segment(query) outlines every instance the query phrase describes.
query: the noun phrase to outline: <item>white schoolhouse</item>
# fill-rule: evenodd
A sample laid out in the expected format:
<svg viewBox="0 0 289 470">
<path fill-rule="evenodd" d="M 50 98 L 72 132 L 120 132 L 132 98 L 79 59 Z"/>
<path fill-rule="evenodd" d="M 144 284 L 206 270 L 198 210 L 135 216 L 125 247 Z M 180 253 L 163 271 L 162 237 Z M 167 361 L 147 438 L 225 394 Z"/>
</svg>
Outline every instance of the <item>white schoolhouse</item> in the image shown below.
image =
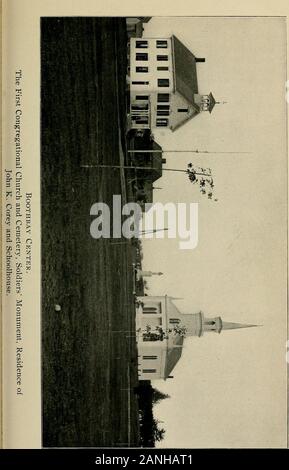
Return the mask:
<svg viewBox="0 0 289 470">
<path fill-rule="evenodd" d="M 129 125 L 131 129 L 140 129 L 167 128 L 174 131 L 188 121 L 204 111 L 212 112 L 216 102 L 212 94 L 200 94 L 198 86 L 197 73 L 197 63 L 205 62 L 205 58 L 197 58 L 176 36 L 169 38 L 131 38 L 129 42 L 129 70 L 130 102 Z"/>
</svg>

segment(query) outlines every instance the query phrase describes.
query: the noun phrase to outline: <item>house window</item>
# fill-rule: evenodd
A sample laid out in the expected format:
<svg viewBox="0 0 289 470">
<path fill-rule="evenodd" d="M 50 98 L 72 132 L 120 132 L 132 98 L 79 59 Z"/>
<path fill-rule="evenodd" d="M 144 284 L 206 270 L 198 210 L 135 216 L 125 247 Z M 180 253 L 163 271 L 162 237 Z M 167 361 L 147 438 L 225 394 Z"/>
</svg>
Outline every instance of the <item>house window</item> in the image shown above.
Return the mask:
<svg viewBox="0 0 289 470">
<path fill-rule="evenodd" d="M 178 108 L 178 112 L 180 112 L 187 113 L 188 112 L 188 108 Z"/>
<path fill-rule="evenodd" d="M 148 95 L 136 95 L 136 100 L 141 101 L 148 101 L 149 97 Z"/>
<path fill-rule="evenodd" d="M 148 61 L 148 53 L 136 53 L 136 60 L 139 61 Z"/>
<path fill-rule="evenodd" d="M 167 40 L 157 40 L 156 43 L 156 47 L 159 48 L 166 48 L 168 47 L 168 43 Z"/>
<path fill-rule="evenodd" d="M 148 123 L 148 116 L 133 116 L 131 117 L 132 121 L 133 121 L 137 124 L 142 124 L 147 125 Z"/>
<path fill-rule="evenodd" d="M 158 80 L 158 87 L 169 87 L 169 79 L 161 78 L 159 79 Z"/>
<path fill-rule="evenodd" d="M 157 110 L 168 110 L 170 109 L 170 105 L 159 105 L 158 103 L 157 108 Z"/>
<path fill-rule="evenodd" d="M 157 61 L 168 61 L 168 55 L 157 55 Z"/>
<path fill-rule="evenodd" d="M 138 124 L 148 125 L 148 117 L 142 117 L 135 122 Z"/>
<path fill-rule="evenodd" d="M 158 93 L 157 98 L 158 102 L 169 102 L 170 100 L 170 95 L 166 93 Z"/>
<path fill-rule="evenodd" d="M 169 116 L 169 110 L 157 110 L 157 116 Z"/>
<path fill-rule="evenodd" d="M 136 72 L 139 73 L 147 73 L 148 71 L 148 67 L 146 66 L 137 66 L 136 68 Z"/>
<path fill-rule="evenodd" d="M 136 43 L 136 48 L 148 48 L 148 42 L 145 40 L 137 40 Z"/>
<path fill-rule="evenodd" d="M 143 373 L 146 373 L 151 374 L 156 372 L 156 369 L 143 369 Z"/>
<path fill-rule="evenodd" d="M 146 103 L 141 103 L 137 104 L 132 104 L 131 106 L 131 110 L 135 110 L 133 111 L 140 110 L 148 110 L 148 104 Z"/>
<path fill-rule="evenodd" d="M 149 85 L 149 81 L 132 81 L 132 84 L 135 85 Z"/>
<path fill-rule="evenodd" d="M 157 69 L 159 71 L 168 71 L 169 69 L 169 67 L 167 66 L 158 66 Z"/>
<path fill-rule="evenodd" d="M 171 324 L 179 324 L 180 323 L 180 319 L 175 318 L 171 318 L 170 321 Z"/>
<path fill-rule="evenodd" d="M 168 119 L 162 118 L 157 118 L 156 121 L 156 126 L 159 127 L 167 127 L 168 125 Z"/>
<path fill-rule="evenodd" d="M 146 355 L 144 355 L 143 358 L 145 360 L 156 360 L 157 358 L 157 356 L 153 355 L 152 356 Z"/>
</svg>

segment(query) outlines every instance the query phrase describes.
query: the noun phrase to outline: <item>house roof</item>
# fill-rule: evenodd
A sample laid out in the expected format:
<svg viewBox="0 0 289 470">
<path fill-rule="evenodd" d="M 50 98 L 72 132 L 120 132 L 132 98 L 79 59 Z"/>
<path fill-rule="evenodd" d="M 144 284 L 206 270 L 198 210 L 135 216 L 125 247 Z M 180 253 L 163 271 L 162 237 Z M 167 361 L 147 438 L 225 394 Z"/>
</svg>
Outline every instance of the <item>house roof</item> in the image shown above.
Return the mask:
<svg viewBox="0 0 289 470">
<path fill-rule="evenodd" d="M 177 37 L 173 35 L 172 38 L 172 46 L 174 66 L 175 86 L 175 90 L 179 93 L 191 104 L 196 106 L 194 98 L 194 94 L 198 94 L 198 85 L 197 76 L 196 59 L 194 55 Z"/>
<path fill-rule="evenodd" d="M 153 171 L 152 172 L 152 182 L 156 181 L 158 179 L 162 176 L 162 170 L 163 162 L 162 149 L 157 142 L 153 141 L 152 144 L 152 149 L 155 150 L 159 150 L 159 152 L 153 153 L 152 156 L 152 163 L 151 163 Z"/>
<path fill-rule="evenodd" d="M 210 113 L 211 113 L 216 103 L 216 101 L 212 93 L 211 92 L 209 96 L 210 102 L 209 108 L 208 108 Z"/>
<path fill-rule="evenodd" d="M 172 341 L 169 347 L 168 348 L 166 357 L 165 374 L 165 379 L 168 378 L 168 377 L 178 362 L 182 354 L 182 347 L 184 339 L 182 336 L 178 335 L 174 335 L 172 339 Z"/>
</svg>

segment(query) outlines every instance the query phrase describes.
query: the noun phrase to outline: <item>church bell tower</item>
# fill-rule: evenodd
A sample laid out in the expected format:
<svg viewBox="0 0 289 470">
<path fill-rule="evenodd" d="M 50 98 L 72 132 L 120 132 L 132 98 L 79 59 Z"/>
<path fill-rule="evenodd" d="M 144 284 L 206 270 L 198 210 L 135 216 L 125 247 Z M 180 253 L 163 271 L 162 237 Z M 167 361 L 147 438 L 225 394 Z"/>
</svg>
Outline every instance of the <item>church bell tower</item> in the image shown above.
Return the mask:
<svg viewBox="0 0 289 470">
<path fill-rule="evenodd" d="M 223 321 L 220 316 L 214 317 L 206 317 L 203 312 L 199 312 L 194 314 L 186 314 L 180 313 L 180 326 L 184 326 L 186 329 L 186 336 L 202 336 L 206 333 L 212 332 L 221 334 L 221 331 L 238 329 L 245 328 L 256 327 L 260 325 L 252 324 L 245 324 L 230 322 Z"/>
</svg>

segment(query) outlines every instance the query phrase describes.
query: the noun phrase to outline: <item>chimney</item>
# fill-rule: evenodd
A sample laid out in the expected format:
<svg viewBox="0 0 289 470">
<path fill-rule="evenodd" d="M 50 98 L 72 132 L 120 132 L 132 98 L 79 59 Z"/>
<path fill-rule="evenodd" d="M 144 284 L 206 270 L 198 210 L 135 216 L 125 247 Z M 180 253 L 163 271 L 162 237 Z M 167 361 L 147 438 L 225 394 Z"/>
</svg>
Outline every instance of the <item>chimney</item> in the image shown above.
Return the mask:
<svg viewBox="0 0 289 470">
<path fill-rule="evenodd" d="M 203 63 L 207 60 L 204 58 L 197 58 L 196 56 L 195 60 L 196 64 L 198 62 Z"/>
</svg>

